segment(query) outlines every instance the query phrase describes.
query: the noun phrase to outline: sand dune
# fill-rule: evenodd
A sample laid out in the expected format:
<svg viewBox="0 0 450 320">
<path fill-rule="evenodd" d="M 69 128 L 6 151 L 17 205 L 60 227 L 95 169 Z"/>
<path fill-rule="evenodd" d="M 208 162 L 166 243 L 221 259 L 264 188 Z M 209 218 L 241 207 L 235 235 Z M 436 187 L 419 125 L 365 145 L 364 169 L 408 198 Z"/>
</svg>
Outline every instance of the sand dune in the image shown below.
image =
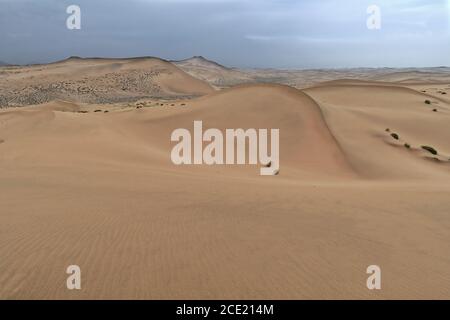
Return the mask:
<svg viewBox="0 0 450 320">
<path fill-rule="evenodd" d="M 399 70 L 394 71 L 389 73 L 383 74 L 373 77 L 373 80 L 378 80 L 392 82 L 396 82 L 406 84 L 412 84 L 417 83 L 421 84 L 428 83 L 446 83 L 450 82 L 449 68 L 445 67 L 441 67 L 439 68 L 427 68 L 421 69 Z"/>
<path fill-rule="evenodd" d="M 450 114 L 449 104 L 442 100 L 433 99 L 432 105 L 425 104 L 424 100 L 431 99 L 428 95 L 408 88 L 395 86 L 387 84 L 382 85 L 366 83 L 351 84 L 344 80 L 341 84 L 327 85 L 309 89 L 304 91 L 315 99 L 323 109 L 327 120 L 334 135 L 341 145 L 353 167 L 359 174 L 369 178 L 385 179 L 400 178 L 428 178 L 448 180 L 450 166 L 450 135 L 446 128 Z M 434 156 L 420 147 L 425 145 L 434 147 L 439 150 L 440 156 Z M 439 158 L 441 161 L 434 163 L 423 159 Z M 401 138 L 397 141 L 390 135 L 394 133 Z M 407 149 L 404 144 L 408 144 L 412 147 Z M 438 108 L 438 112 L 433 112 L 434 108 Z"/>
<path fill-rule="evenodd" d="M 92 58 L 84 59 L 73 57 L 66 60 L 46 65 L 34 65 L 23 67 L 10 67 L 3 69 L 0 73 L 0 107 L 31 105 L 49 102 L 55 99 L 71 100 L 76 102 L 99 103 L 108 103 L 132 101 L 144 98 L 173 98 L 197 96 L 214 91 L 209 85 L 190 76 L 169 62 L 156 58 L 104 59 Z"/>
<path fill-rule="evenodd" d="M 166 93 L 206 93 L 195 99 L 180 98 L 137 108 L 126 103 L 110 105 L 55 100 L 40 105 L 0 110 L 0 299 L 56 299 L 106 298 L 127 299 L 321 299 L 448 298 L 450 286 L 449 179 L 450 138 L 448 128 L 450 109 L 447 100 L 409 86 L 382 82 L 346 80 L 330 82 L 301 91 L 287 86 L 263 84 L 245 85 L 218 91 L 171 68 L 172 72 L 157 78 Z M 280 175 L 268 177 L 259 176 L 259 166 L 175 166 L 170 160 L 170 133 L 177 128 L 192 128 L 193 120 L 202 120 L 205 128 L 280 128 Z M 47 72 L 57 79 L 69 68 L 85 73 L 120 72 L 129 68 L 167 65 L 159 60 L 113 61 L 79 61 L 72 59 L 49 66 L 33 66 L 27 72 Z M 366 289 L 366 267 L 372 264 L 381 265 L 383 277 L 381 292 Z M 82 271 L 82 291 L 66 290 L 66 266 L 78 264 Z M 436 157 L 420 147 L 427 144 L 440 151 Z M 29 77 L 19 72 L 8 77 Z"/>
<path fill-rule="evenodd" d="M 107 149 L 123 147 L 127 152 L 119 153 L 119 158 L 130 155 L 133 151 L 148 156 L 142 159 L 143 162 L 151 161 L 180 173 L 193 169 L 201 174 L 205 168 L 174 167 L 169 158 L 172 145 L 169 139 L 172 131 L 178 128 L 187 128 L 192 130 L 194 120 L 202 120 L 206 128 L 217 128 L 223 130 L 230 128 L 277 128 L 284 133 L 280 142 L 281 155 L 285 177 L 301 174 L 309 176 L 351 176 L 353 172 L 335 139 L 329 131 L 318 105 L 306 95 L 299 91 L 290 87 L 275 85 L 247 85 L 218 92 L 188 102 L 188 107 L 181 107 L 180 103 L 173 107 L 158 107 L 139 110 L 131 109 L 107 114 L 91 112 L 84 114 L 79 113 L 83 106 L 74 103 L 57 101 L 36 107 L 22 108 L 0 113 L 0 117 L 5 123 L 3 130 L 5 139 L 12 142 L 3 150 L 11 156 L 18 150 L 29 153 L 30 157 L 43 156 L 43 164 L 47 164 L 56 152 L 62 156 L 58 161 L 62 163 L 71 163 L 75 157 L 80 161 L 83 156 L 87 166 L 91 161 L 101 161 L 93 157 L 93 153 L 86 149 L 91 143 L 96 145 L 91 149 L 97 149 L 94 154 L 103 155 L 101 144 Z M 243 167 L 249 176 L 254 177 L 257 167 L 248 165 Z M 103 161 L 127 162 L 105 153 Z M 232 174 L 234 166 L 224 166 L 221 170 Z M 14 142 L 22 137 L 27 144 L 20 147 Z M 236 174 L 240 177 L 243 173 L 239 166 Z M 39 147 L 36 151 L 32 148 L 33 144 Z M 117 137 L 113 143 L 110 137 Z M 122 128 L 119 135 L 117 128 Z M 36 126 L 42 129 L 36 131 Z M 63 153 L 57 151 L 66 149 Z M 73 137 L 68 136 L 72 131 Z"/>
</svg>

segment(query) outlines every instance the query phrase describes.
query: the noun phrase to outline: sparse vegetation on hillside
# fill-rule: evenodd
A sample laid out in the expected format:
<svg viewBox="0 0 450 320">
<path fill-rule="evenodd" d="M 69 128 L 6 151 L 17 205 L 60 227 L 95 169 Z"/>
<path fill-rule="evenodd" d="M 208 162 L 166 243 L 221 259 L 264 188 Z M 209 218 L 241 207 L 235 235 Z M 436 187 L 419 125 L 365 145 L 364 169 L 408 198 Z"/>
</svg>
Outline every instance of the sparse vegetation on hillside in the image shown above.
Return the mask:
<svg viewBox="0 0 450 320">
<path fill-rule="evenodd" d="M 431 154 L 435 156 L 439 155 L 438 154 L 438 151 L 434 148 L 430 146 L 424 145 L 420 147 L 422 148 L 422 149 L 429 152 Z M 400 135 L 394 132 L 392 133 L 390 133 L 390 135 L 393 139 L 398 140 L 400 140 Z M 412 148 L 410 144 L 408 142 L 404 142 L 403 145 L 406 149 L 410 149 Z M 387 132 L 390 132 L 390 129 L 388 128 L 384 130 Z M 434 158 L 440 161 L 442 161 L 437 158 Z M 450 159 L 449 160 L 450 162 Z"/>
</svg>

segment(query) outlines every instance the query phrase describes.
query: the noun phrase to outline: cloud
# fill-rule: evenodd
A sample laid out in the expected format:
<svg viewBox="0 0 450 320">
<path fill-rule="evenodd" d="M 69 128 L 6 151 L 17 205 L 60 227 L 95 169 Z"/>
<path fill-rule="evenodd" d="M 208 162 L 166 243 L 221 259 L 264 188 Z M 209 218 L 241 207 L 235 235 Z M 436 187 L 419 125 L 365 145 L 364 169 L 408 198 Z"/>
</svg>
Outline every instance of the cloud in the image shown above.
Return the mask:
<svg viewBox="0 0 450 320">
<path fill-rule="evenodd" d="M 450 44 L 444 38 L 449 36 L 449 0 L 376 0 L 382 11 L 382 30 L 372 32 L 366 28 L 367 8 L 373 0 L 139 0 L 76 0 L 82 11 L 82 30 L 68 31 L 65 26 L 67 15 L 65 10 L 74 0 L 0 0 L 0 60 L 23 63 L 31 61 L 53 61 L 72 55 L 89 56 L 127 56 L 150 55 L 171 59 L 179 59 L 194 55 L 203 55 L 225 64 L 244 67 L 291 67 L 295 68 L 349 66 L 361 66 L 450 65 L 450 56 L 444 53 L 450 51 Z M 30 35 L 25 42 L 20 35 Z M 384 54 L 373 54 L 379 49 Z M 408 51 L 408 59 L 403 58 Z"/>
</svg>

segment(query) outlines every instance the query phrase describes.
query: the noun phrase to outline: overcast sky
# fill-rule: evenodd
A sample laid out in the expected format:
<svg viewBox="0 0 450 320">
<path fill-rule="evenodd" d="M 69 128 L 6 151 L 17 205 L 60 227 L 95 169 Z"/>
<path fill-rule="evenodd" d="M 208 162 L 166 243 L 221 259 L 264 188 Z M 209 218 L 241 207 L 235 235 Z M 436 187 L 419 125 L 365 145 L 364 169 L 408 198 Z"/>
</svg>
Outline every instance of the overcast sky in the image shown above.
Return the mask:
<svg viewBox="0 0 450 320">
<path fill-rule="evenodd" d="M 240 67 L 309 68 L 369 67 L 450 66 L 450 0 L 181 0 L 0 0 L 0 61 L 11 63 L 30 63 L 56 61 L 69 56 L 127 57 L 132 56 L 156 56 L 167 59 L 182 59 L 195 55 L 202 55 L 225 65 Z M 66 9 L 71 3 L 81 7 L 81 30 L 68 30 L 66 26 Z M 377 4 L 381 9 L 381 30 L 369 30 L 366 25 L 368 5 Z"/>
</svg>

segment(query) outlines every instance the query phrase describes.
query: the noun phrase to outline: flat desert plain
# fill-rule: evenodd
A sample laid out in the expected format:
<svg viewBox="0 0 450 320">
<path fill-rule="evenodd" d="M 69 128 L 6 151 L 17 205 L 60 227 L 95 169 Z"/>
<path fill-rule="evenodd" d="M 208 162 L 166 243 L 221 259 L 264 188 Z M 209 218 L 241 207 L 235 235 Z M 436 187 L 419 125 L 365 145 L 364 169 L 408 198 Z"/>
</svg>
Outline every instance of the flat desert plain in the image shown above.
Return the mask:
<svg viewBox="0 0 450 320">
<path fill-rule="evenodd" d="M 83 59 L 74 57 L 54 64 L 0 67 L 0 259 L 0 299 L 401 299 L 449 299 L 450 295 L 450 71 L 446 68 L 400 70 L 384 69 L 282 71 L 229 69 L 198 56 L 178 63 L 154 58 L 117 59 Z M 194 120 L 202 120 L 204 128 L 278 128 L 280 132 L 280 170 L 277 176 L 261 176 L 256 165 L 173 165 L 170 156 L 174 143 L 169 140 L 173 129 L 182 128 L 192 129 Z M 66 268 L 73 264 L 81 267 L 81 290 L 66 289 Z M 368 290 L 366 268 L 377 264 L 382 270 L 381 290 Z"/>
</svg>

